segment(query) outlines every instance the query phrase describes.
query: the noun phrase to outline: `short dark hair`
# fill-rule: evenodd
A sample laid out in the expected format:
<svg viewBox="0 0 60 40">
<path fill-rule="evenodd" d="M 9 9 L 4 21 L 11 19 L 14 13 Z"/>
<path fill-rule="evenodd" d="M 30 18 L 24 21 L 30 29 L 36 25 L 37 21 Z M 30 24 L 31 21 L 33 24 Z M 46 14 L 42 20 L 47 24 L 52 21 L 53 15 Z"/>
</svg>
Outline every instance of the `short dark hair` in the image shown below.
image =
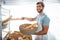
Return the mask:
<svg viewBox="0 0 60 40">
<path fill-rule="evenodd" d="M 44 7 L 44 3 L 42 2 L 38 2 L 35 4 L 41 4 L 42 6 L 43 7 Z"/>
</svg>

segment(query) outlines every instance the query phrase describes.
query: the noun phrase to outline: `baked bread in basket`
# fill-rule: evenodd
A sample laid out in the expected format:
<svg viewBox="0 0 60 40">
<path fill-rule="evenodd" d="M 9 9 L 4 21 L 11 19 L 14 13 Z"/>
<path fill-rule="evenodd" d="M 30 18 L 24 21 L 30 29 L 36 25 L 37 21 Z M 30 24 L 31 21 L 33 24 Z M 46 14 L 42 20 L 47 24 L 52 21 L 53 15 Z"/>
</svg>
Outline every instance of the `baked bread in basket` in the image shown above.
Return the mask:
<svg viewBox="0 0 60 40">
<path fill-rule="evenodd" d="M 26 34 L 34 34 L 38 27 L 37 28 L 37 24 L 22 24 L 22 26 L 21 24 L 19 28 L 21 33 Z"/>
</svg>

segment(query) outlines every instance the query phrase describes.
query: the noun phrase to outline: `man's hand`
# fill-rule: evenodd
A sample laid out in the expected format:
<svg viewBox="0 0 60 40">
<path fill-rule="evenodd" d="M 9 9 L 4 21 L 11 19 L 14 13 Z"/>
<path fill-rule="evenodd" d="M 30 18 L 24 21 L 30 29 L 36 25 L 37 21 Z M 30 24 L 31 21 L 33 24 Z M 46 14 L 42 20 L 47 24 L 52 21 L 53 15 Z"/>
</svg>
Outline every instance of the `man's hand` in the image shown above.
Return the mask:
<svg viewBox="0 0 60 40">
<path fill-rule="evenodd" d="M 6 19 L 1 21 L 3 22 L 1 23 L 5 23 L 9 21 L 10 19 L 11 21 L 12 16 L 10 16 Z"/>
<path fill-rule="evenodd" d="M 27 19 L 26 18 L 26 17 L 22 17 L 21 20 Z"/>
<path fill-rule="evenodd" d="M 20 19 L 24 20 L 25 19 L 31 21 L 35 21 L 35 18 L 31 18 L 23 17 Z"/>
</svg>

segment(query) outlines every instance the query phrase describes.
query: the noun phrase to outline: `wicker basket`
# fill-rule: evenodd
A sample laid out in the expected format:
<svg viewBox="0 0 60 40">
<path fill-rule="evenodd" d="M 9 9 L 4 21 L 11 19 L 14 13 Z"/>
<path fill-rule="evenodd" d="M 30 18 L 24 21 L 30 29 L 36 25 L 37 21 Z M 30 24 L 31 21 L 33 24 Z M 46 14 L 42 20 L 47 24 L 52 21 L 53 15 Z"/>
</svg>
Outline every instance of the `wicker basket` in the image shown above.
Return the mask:
<svg viewBox="0 0 60 40">
<path fill-rule="evenodd" d="M 21 33 L 26 34 L 34 34 L 37 29 L 37 27 L 33 26 L 32 28 L 32 25 L 29 29 L 29 26 L 33 24 L 23 24 L 22 25 L 21 24 L 19 28 Z"/>
</svg>

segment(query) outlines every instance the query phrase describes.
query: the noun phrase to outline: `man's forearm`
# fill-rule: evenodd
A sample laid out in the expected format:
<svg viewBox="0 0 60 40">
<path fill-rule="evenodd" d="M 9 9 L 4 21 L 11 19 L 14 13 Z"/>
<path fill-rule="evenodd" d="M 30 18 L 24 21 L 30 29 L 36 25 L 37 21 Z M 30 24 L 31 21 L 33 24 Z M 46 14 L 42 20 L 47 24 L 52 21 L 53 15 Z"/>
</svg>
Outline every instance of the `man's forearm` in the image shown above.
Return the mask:
<svg viewBox="0 0 60 40">
<path fill-rule="evenodd" d="M 42 31 L 40 31 L 34 34 L 38 35 L 42 35 L 47 34 L 48 30 L 49 27 L 47 26 L 43 26 L 43 27 Z"/>
<path fill-rule="evenodd" d="M 35 21 L 35 18 L 24 18 L 30 21 Z"/>
<path fill-rule="evenodd" d="M 11 18 L 11 20 L 24 20 L 21 18 Z"/>
<path fill-rule="evenodd" d="M 37 35 L 44 35 L 48 33 L 44 31 L 40 31 L 34 34 Z"/>
<path fill-rule="evenodd" d="M 35 18 L 30 18 L 24 17 L 22 18 L 11 18 L 11 20 L 24 20 L 25 19 L 31 21 L 35 21 Z"/>
<path fill-rule="evenodd" d="M 4 23 L 8 22 L 11 18 L 13 16 L 9 16 L 7 19 L 3 20 L 2 19 L 2 23 Z"/>
<path fill-rule="evenodd" d="M 4 23 L 5 23 L 9 21 L 11 19 L 9 18 L 6 19 L 1 22 Z"/>
</svg>

